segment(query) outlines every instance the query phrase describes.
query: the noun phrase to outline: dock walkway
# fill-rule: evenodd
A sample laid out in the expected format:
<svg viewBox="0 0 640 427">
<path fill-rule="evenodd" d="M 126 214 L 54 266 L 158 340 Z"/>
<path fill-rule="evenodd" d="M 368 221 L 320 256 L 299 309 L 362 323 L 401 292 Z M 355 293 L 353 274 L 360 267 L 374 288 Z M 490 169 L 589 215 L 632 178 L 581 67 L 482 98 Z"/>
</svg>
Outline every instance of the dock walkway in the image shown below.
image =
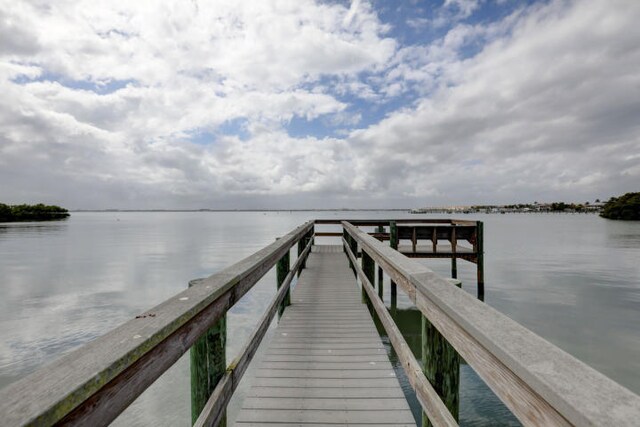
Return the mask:
<svg viewBox="0 0 640 427">
<path fill-rule="evenodd" d="M 237 418 L 238 426 L 305 424 L 415 426 L 415 421 L 366 305 L 361 302 L 361 292 L 341 246 L 314 246 L 291 297 L 292 306 L 287 307 L 252 382 L 252 387 Z"/>
</svg>

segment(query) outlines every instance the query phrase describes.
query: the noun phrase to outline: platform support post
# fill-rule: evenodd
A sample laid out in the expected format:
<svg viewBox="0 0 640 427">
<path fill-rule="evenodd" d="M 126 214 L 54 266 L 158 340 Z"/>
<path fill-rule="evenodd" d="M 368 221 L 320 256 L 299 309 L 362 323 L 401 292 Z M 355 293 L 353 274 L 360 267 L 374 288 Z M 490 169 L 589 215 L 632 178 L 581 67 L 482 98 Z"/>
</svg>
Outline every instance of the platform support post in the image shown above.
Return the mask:
<svg viewBox="0 0 640 427">
<path fill-rule="evenodd" d="M 398 250 L 398 236 L 397 225 L 395 221 L 390 221 L 390 245 L 393 249 Z M 397 286 L 396 284 L 392 279 L 390 291 L 391 295 L 391 299 L 393 300 L 397 298 Z"/>
<path fill-rule="evenodd" d="M 455 350 L 429 321 L 422 315 L 422 366 L 426 377 L 434 388 L 456 421 L 458 420 L 459 412 L 459 392 L 460 358 Z M 422 416 L 422 426 L 427 427 L 432 426 L 423 411 Z M 461 287 L 461 282 L 456 280 L 452 281 L 456 286 Z"/>
<path fill-rule="evenodd" d="M 484 301 L 484 253 L 483 230 L 483 221 L 477 221 L 476 223 L 477 237 L 476 235 L 477 258 L 477 293 L 480 300 Z"/>
<path fill-rule="evenodd" d="M 379 297 L 383 300 L 384 291 L 383 276 L 383 272 L 382 268 L 378 265 L 378 293 Z M 384 233 L 384 226 L 378 226 L 377 231 L 379 233 Z"/>
<path fill-rule="evenodd" d="M 457 278 L 457 257 L 456 253 L 457 249 L 457 241 L 455 224 L 452 224 L 451 231 L 450 239 L 452 256 L 451 261 L 451 278 Z"/>
</svg>

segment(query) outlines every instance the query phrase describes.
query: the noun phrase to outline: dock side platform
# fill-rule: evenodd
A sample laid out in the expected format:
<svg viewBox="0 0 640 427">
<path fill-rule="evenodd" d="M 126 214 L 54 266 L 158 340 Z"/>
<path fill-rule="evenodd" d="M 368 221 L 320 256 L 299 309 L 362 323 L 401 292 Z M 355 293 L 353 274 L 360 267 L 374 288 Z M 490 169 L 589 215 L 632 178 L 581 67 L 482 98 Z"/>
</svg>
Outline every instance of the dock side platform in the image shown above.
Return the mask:
<svg viewBox="0 0 640 427">
<path fill-rule="evenodd" d="M 416 426 L 415 421 L 367 307 L 362 301 L 361 292 L 342 246 L 315 245 L 291 295 L 291 306 L 287 307 L 252 381 L 249 393 L 236 420 L 239 427 L 287 425 L 333 425 Z"/>
</svg>

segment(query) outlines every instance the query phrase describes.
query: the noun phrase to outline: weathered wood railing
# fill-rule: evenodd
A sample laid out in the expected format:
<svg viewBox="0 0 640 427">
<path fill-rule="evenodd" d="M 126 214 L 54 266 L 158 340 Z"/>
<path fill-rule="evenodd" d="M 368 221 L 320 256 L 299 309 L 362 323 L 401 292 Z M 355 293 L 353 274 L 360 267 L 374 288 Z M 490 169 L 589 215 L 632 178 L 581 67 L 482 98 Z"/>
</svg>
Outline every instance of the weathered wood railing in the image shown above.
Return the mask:
<svg viewBox="0 0 640 427">
<path fill-rule="evenodd" d="M 386 331 L 425 412 L 434 425 L 456 425 L 447 415 L 440 397 L 435 397 L 433 388 L 424 379 L 422 369 L 409 350 L 401 335 L 372 288 L 375 262 L 401 287 L 424 316 L 467 362 L 524 425 L 636 426 L 640 419 L 640 397 L 606 377 L 552 344 L 460 289 L 452 285 L 426 267 L 410 259 L 348 222 L 342 222 L 345 249 Z M 359 245 L 362 255 L 362 269 L 358 266 L 356 254 Z"/>
<path fill-rule="evenodd" d="M 287 304 L 290 285 L 303 266 L 314 241 L 314 222 L 307 222 L 263 249 L 213 276 L 191 282 L 188 289 L 103 336 L 0 391 L 0 425 L 105 425 L 114 419 L 150 385 L 191 348 L 192 358 L 201 370 L 192 376 L 193 420 L 196 426 L 215 426 L 223 419 L 226 406 L 274 317 Z M 380 241 L 384 226 L 390 225 L 391 245 L 397 244 L 396 222 L 378 220 L 366 221 L 341 222 L 343 243 L 351 265 L 363 284 L 363 290 L 382 323 L 427 417 L 434 426 L 455 426 L 457 414 L 452 408 L 456 403 L 433 382 L 431 369 L 439 370 L 437 376 L 452 375 L 447 381 L 457 382 L 458 354 L 465 359 L 496 394 L 525 425 L 634 426 L 640 419 L 640 398 L 634 394 L 437 275 L 427 268 Z M 215 341 L 223 329 L 226 312 L 276 263 L 278 291 L 239 356 L 227 367 L 222 354 L 215 365 L 199 361 L 198 342 L 209 352 L 207 340 Z M 375 264 L 404 290 L 423 316 L 423 334 L 431 334 L 431 350 L 423 344 L 423 361 L 416 360 L 374 287 Z M 289 253 L 294 244 L 298 244 L 298 257 L 290 268 Z M 371 235 L 359 229 L 357 225 L 380 227 Z M 424 354 L 434 349 L 439 353 L 425 361 Z M 336 224 L 335 220 L 317 220 L 315 224 Z"/>
<path fill-rule="evenodd" d="M 195 281 L 189 288 L 114 330 L 0 391 L 0 424 L 8 426 L 37 425 L 105 425 L 113 420 L 215 325 L 238 300 L 268 271 L 286 257 L 286 273 L 279 279 L 279 290 L 241 354 L 225 371 L 196 421 L 196 425 L 216 425 L 224 413 L 224 409 L 279 307 L 286 302 L 291 282 L 309 254 L 313 239 L 313 222 L 309 221 L 256 253 L 208 278 Z M 290 250 L 294 244 L 299 244 L 298 257 L 292 269 L 288 270 L 288 258 Z"/>
<path fill-rule="evenodd" d="M 457 260 L 461 259 L 476 264 L 478 297 L 484 300 L 484 253 L 483 222 L 466 220 L 417 218 L 411 219 L 344 220 L 356 226 L 377 227 L 375 231 L 369 234 L 381 241 L 390 241 L 390 245 L 404 255 L 411 258 L 447 258 L 451 260 L 451 277 L 457 278 Z M 341 232 L 330 232 L 316 231 L 318 237 L 341 236 Z M 340 224 L 341 220 L 316 220 L 315 224 L 328 225 Z M 450 244 L 442 248 L 438 243 L 443 240 Z M 467 245 L 459 247 L 459 242 Z M 423 243 L 427 241 L 427 246 Z M 392 285 L 392 290 L 396 289 Z M 410 244 L 406 244 L 408 240 Z"/>
</svg>

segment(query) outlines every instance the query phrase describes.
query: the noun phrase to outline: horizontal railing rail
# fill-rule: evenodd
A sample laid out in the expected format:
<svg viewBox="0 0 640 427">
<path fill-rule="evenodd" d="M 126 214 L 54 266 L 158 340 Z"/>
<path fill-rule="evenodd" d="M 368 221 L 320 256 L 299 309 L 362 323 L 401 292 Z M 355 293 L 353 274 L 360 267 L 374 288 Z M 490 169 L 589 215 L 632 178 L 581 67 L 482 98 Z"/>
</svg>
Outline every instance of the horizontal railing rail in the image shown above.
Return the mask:
<svg viewBox="0 0 640 427">
<path fill-rule="evenodd" d="M 212 394 L 194 425 L 198 427 L 214 427 L 218 425 L 224 410 L 248 366 L 256 352 L 274 317 L 289 291 L 290 286 L 297 273 L 303 266 L 314 242 L 310 239 L 306 246 L 287 275 L 276 295 L 263 315 L 254 331 L 240 353 L 227 369 L 224 375 L 218 383 Z"/>
<path fill-rule="evenodd" d="M 415 305 L 515 415 L 524 425 L 635 426 L 640 418 L 640 397 L 464 291 L 453 286 L 426 267 L 410 259 L 347 222 L 342 222 L 343 228 L 351 239 L 396 283 L 400 285 Z"/>
<path fill-rule="evenodd" d="M 343 244 L 350 261 L 362 283 L 362 286 L 385 330 L 420 404 L 434 426 L 459 426 L 424 374 L 420 365 L 412 353 L 410 348 L 382 301 L 375 292 L 373 284 L 359 265 L 357 258 L 351 249 L 348 241 L 343 238 Z"/>
<path fill-rule="evenodd" d="M 114 419 L 149 386 L 170 367 L 262 277 L 302 239 L 313 232 L 313 221 L 309 221 L 247 258 L 205 279 L 117 328 L 20 380 L 0 390 L 0 419 L 3 426 L 63 424 L 106 425 Z M 235 365 L 230 367 L 228 383 L 233 389 L 255 351 L 250 342 Z M 280 288 L 276 301 L 281 303 L 287 292 L 292 278 L 289 272 L 287 285 Z M 252 338 L 263 337 L 265 316 L 262 323 Z M 311 243 L 310 239 L 303 254 L 308 254 Z M 273 302 L 266 315 L 272 316 Z M 298 257 L 297 268 L 305 262 Z"/>
<path fill-rule="evenodd" d="M 476 224 L 476 221 L 453 219 L 443 219 L 435 218 L 437 219 L 421 218 L 404 218 L 400 219 L 321 219 L 314 220 L 315 225 L 339 225 L 343 222 L 347 222 L 357 226 L 387 226 L 391 220 L 399 224 L 442 224 L 469 225 L 471 226 Z"/>
</svg>

